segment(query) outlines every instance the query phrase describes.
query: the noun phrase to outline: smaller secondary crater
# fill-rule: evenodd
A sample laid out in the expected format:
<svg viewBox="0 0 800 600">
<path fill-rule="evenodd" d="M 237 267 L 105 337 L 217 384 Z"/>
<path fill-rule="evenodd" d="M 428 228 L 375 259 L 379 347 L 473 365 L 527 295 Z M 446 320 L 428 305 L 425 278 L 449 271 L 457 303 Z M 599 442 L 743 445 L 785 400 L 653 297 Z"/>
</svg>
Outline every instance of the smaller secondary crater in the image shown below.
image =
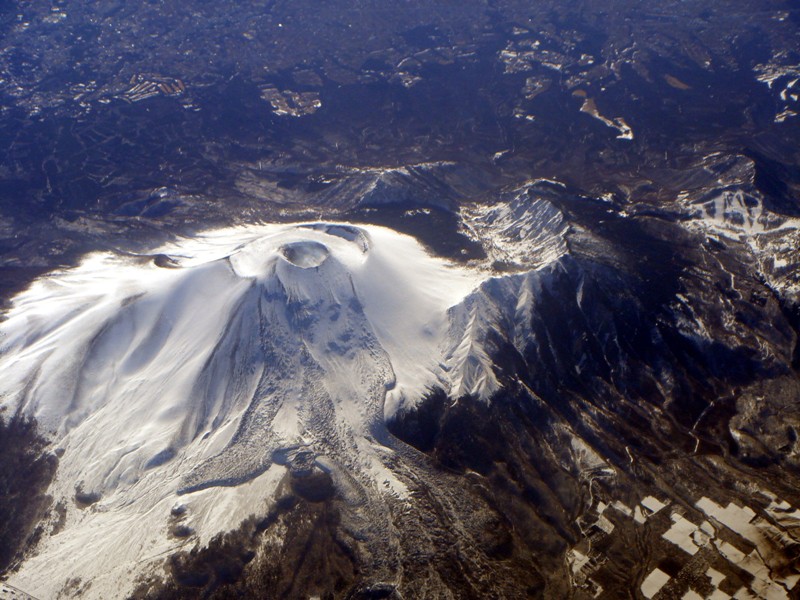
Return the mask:
<svg viewBox="0 0 800 600">
<path fill-rule="evenodd" d="M 327 247 L 319 242 L 311 241 L 303 241 L 287 244 L 281 247 L 280 251 L 284 258 L 290 263 L 298 267 L 306 269 L 320 266 L 326 260 L 329 255 L 329 251 Z"/>
<path fill-rule="evenodd" d="M 302 225 L 299 227 L 323 232 L 329 235 L 341 238 L 358 246 L 362 253 L 366 253 L 369 249 L 370 243 L 367 234 L 359 228 L 354 226 L 343 224 L 316 223 Z"/>
</svg>

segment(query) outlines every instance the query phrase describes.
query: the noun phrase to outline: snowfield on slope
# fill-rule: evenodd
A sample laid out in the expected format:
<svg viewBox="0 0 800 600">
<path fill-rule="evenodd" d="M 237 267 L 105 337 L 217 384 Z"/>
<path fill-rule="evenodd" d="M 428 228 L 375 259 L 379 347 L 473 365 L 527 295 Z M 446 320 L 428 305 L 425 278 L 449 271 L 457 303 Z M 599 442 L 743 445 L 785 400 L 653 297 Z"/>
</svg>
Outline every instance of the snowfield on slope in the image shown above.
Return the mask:
<svg viewBox="0 0 800 600">
<path fill-rule="evenodd" d="M 152 572 L 167 554 L 236 527 L 248 515 L 265 510 L 292 457 L 308 448 L 326 471 L 337 465 L 366 484 L 402 498 L 406 488 L 384 464 L 393 451 L 380 445 L 385 417 L 420 398 L 430 386 L 463 387 L 462 376 L 445 362 L 451 343 L 448 309 L 462 301 L 487 275 L 431 256 L 415 239 L 381 227 L 323 223 L 286 225 L 261 225 L 215 231 L 163 247 L 146 256 L 92 254 L 76 268 L 50 274 L 17 297 L 0 328 L 0 405 L 10 414 L 35 416 L 61 455 L 57 476 L 48 493 L 68 507 L 64 530 L 46 537 L 9 582 L 41 598 L 55 597 L 70 578 L 90 582 L 86 597 L 120 597 L 131 591 L 137 573 Z M 192 535 L 188 539 L 168 534 L 175 506 Z M 74 502 L 77 491 L 94 503 L 79 509 Z"/>
</svg>

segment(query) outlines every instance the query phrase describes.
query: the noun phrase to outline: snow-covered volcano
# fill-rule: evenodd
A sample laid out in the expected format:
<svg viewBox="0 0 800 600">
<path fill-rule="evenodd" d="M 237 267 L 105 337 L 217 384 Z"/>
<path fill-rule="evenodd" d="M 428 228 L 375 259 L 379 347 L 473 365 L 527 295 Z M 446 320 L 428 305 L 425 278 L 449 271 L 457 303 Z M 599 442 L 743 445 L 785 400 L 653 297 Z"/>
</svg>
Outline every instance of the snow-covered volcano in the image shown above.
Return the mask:
<svg viewBox="0 0 800 600">
<path fill-rule="evenodd" d="M 43 506 L 8 583 L 40 598 L 187 598 L 210 597 L 468 598 L 593 596 L 600 582 L 614 598 L 641 587 L 682 552 L 734 578 L 745 563 L 756 578 L 735 584 L 764 597 L 786 597 L 796 582 L 789 528 L 800 500 L 784 474 L 797 472 L 797 402 L 797 338 L 781 306 L 755 276 L 745 243 L 707 243 L 682 222 L 637 220 L 581 198 L 578 205 L 593 216 L 575 224 L 567 210 L 577 203 L 553 182 L 531 182 L 486 206 L 463 207 L 462 225 L 483 247 L 486 260 L 458 266 L 432 256 L 414 239 L 381 227 L 328 223 L 256 225 L 207 233 L 142 254 L 111 253 L 88 255 L 78 267 L 48 275 L 17 297 L 0 328 L 0 415 L 35 416 L 55 455 L 41 458 L 53 467 L 31 489 Z M 758 494 L 715 483 L 750 473 L 752 464 L 775 465 Z M 732 512 L 753 520 L 719 537 L 706 521 Z M 646 568 L 622 571 L 634 545 Z M 741 564 L 731 544 L 760 544 Z M 674 534 L 691 526 L 707 535 Z"/>
<path fill-rule="evenodd" d="M 256 508 L 241 496 L 267 499 L 288 467 L 328 472 L 340 490 L 348 490 L 348 477 L 402 497 L 405 487 L 384 464 L 394 452 L 385 443 L 384 418 L 437 384 L 447 388 L 448 370 L 448 309 L 473 290 L 483 276 L 430 256 L 414 239 L 381 227 L 309 223 L 292 225 L 267 225 L 219 231 L 159 249 L 151 256 L 98 254 L 87 257 L 80 266 L 40 281 L 19 297 L 1 328 L 0 391 L 6 410 L 36 417 L 41 427 L 51 433 L 62 459 L 50 494 L 67 505 L 82 507 L 67 511 L 64 534 L 48 538 L 36 556 L 25 563 L 16 580 L 26 589 L 50 597 L 56 590 L 40 577 L 44 571 L 55 573 L 52 582 L 62 582 L 66 576 L 96 578 L 93 593 L 124 589 L 131 569 L 183 544 L 185 540 L 161 533 L 176 515 L 182 515 L 182 536 L 193 531 L 201 541 L 235 526 Z"/>
</svg>

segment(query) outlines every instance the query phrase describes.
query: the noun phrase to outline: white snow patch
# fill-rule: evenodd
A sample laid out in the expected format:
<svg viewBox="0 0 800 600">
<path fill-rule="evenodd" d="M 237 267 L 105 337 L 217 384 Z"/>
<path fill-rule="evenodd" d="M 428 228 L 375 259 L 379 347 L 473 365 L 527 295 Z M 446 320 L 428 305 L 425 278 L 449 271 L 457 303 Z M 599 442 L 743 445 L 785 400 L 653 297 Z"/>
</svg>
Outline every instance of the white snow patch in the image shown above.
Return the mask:
<svg viewBox="0 0 800 600">
<path fill-rule="evenodd" d="M 631 128 L 622 117 L 617 117 L 613 119 L 609 119 L 600 113 L 595 101 L 590 98 L 586 98 L 581 107 L 580 111 L 588 114 L 611 128 L 620 131 L 616 139 L 634 140 L 634 134 Z"/>
<path fill-rule="evenodd" d="M 432 257 L 412 237 L 400 235 L 390 229 L 374 227 L 368 229 L 378 252 L 374 252 L 359 274 L 361 285 L 357 287 L 366 314 L 381 345 L 388 354 L 395 374 L 395 385 L 387 394 L 385 402 L 385 416 L 392 417 L 406 399 L 415 401 L 441 379 L 441 353 L 448 330 L 447 310 L 457 304 L 481 282 L 485 275 L 479 272 L 456 267 L 441 259 Z"/>
<path fill-rule="evenodd" d="M 651 512 L 651 514 L 655 514 L 667 506 L 653 496 L 648 496 L 642 500 L 641 504 Z"/>
<path fill-rule="evenodd" d="M 706 575 L 711 581 L 712 586 L 719 587 L 719 584 L 724 580 L 726 576 L 712 567 L 709 567 L 707 571 L 706 570 Z"/>
<path fill-rule="evenodd" d="M 692 555 L 696 554 L 699 548 L 694 541 L 693 537 L 698 527 L 677 513 L 672 513 L 671 518 L 674 524 L 661 536 L 666 540 L 674 544 L 689 554 Z"/>
<path fill-rule="evenodd" d="M 642 594 L 648 599 L 653 598 L 670 579 L 669 575 L 657 568 L 656 568 L 646 577 L 641 586 Z"/>
</svg>

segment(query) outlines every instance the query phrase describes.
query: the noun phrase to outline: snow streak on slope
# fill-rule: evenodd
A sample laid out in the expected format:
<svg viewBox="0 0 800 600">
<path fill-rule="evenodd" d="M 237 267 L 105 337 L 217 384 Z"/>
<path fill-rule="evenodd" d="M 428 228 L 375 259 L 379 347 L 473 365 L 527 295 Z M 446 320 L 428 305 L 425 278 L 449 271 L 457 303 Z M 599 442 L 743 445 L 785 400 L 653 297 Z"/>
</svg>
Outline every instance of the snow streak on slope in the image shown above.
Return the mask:
<svg viewBox="0 0 800 600">
<path fill-rule="evenodd" d="M 345 473 L 364 484 L 403 496 L 405 487 L 384 464 L 392 450 L 378 446 L 385 435 L 384 414 L 422 396 L 428 387 L 447 379 L 442 356 L 449 332 L 447 312 L 477 285 L 482 275 L 451 266 L 428 255 L 414 239 L 380 227 L 311 223 L 296 225 L 269 225 L 220 231 L 157 250 L 156 258 L 93 254 L 78 267 L 41 280 L 17 298 L 7 320 L 0 327 L 0 397 L 6 410 L 36 416 L 63 454 L 51 494 L 69 507 L 64 532 L 47 538 L 14 579 L 20 587 L 42 597 L 54 597 L 68 577 L 94 581 L 88 593 L 101 598 L 121 595 L 132 583 L 131 571 L 142 572 L 148 563 L 186 542 L 166 535 L 171 507 L 178 501 L 187 508 L 187 523 L 202 541 L 258 510 L 247 498 L 268 499 L 295 456 L 311 453 L 323 470 Z"/>
<path fill-rule="evenodd" d="M 485 350 L 487 334 L 491 327 L 491 322 L 487 325 L 484 312 L 475 299 L 471 296 L 466 303 L 457 307 L 451 312 L 452 324 L 451 331 L 458 335 L 453 336 L 455 345 L 448 354 L 447 363 L 452 376 L 449 391 L 450 397 L 459 398 L 466 395 L 482 398 L 489 398 L 500 386 L 493 372 L 493 361 Z"/>
</svg>

